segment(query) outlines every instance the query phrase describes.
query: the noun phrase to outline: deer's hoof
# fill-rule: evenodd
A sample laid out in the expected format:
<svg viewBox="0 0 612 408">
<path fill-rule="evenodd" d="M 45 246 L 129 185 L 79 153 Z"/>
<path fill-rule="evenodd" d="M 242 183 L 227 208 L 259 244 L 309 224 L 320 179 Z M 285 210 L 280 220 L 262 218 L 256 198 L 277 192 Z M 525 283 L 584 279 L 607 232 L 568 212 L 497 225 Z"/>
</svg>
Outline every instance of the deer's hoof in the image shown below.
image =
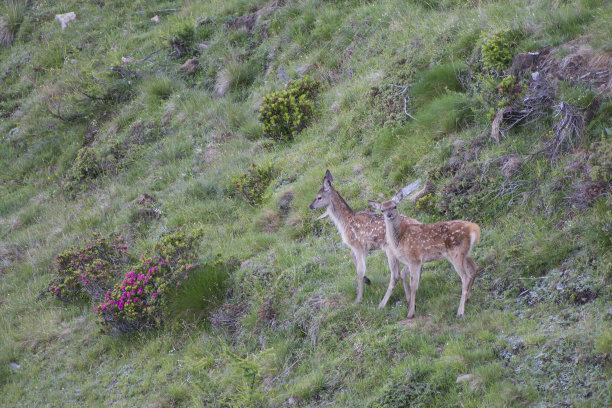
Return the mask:
<svg viewBox="0 0 612 408">
<path fill-rule="evenodd" d="M 371 283 L 370 279 L 366 276 L 363 277 L 363 281 L 366 285 L 370 285 Z"/>
<path fill-rule="evenodd" d="M 463 318 L 463 314 L 461 314 L 457 313 L 456 317 L 457 319 L 461 319 Z"/>
</svg>

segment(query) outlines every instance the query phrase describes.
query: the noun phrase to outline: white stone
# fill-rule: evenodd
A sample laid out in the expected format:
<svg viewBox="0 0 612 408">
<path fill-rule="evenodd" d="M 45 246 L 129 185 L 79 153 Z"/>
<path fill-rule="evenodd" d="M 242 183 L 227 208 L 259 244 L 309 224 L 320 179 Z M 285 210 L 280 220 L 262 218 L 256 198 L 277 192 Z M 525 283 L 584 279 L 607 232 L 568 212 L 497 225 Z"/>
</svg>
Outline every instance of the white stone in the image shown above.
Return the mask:
<svg viewBox="0 0 612 408">
<path fill-rule="evenodd" d="M 63 14 L 59 14 L 55 16 L 55 19 L 61 23 L 62 29 L 63 30 L 65 29 L 68 24 L 76 19 L 76 14 L 73 12 Z"/>
<path fill-rule="evenodd" d="M 159 17 L 156 14 L 155 16 L 151 18 L 151 21 L 155 23 L 159 23 L 160 21 Z"/>
</svg>

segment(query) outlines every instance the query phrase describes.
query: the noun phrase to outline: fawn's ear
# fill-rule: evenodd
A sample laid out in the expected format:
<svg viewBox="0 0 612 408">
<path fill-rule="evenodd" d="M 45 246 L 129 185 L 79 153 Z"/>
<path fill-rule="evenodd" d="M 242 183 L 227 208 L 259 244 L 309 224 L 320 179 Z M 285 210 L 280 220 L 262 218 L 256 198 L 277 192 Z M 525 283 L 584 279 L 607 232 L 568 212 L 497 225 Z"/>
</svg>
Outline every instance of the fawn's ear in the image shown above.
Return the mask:
<svg viewBox="0 0 612 408">
<path fill-rule="evenodd" d="M 402 190 L 401 190 L 392 198 L 391 202 L 392 201 L 397 205 L 401 202 L 404 197 L 404 194 Z"/>
<path fill-rule="evenodd" d="M 328 182 L 333 182 L 334 179 L 333 178 L 330 171 L 328 170 L 330 169 L 327 169 L 325 174 L 324 179 L 326 179 L 330 181 Z"/>
<path fill-rule="evenodd" d="M 368 201 L 369 206 L 372 211 L 381 211 L 381 204 L 377 202 L 369 200 Z"/>
<path fill-rule="evenodd" d="M 331 183 L 329 179 L 325 178 L 324 177 L 323 184 L 323 188 L 326 192 L 330 190 L 331 188 Z"/>
</svg>

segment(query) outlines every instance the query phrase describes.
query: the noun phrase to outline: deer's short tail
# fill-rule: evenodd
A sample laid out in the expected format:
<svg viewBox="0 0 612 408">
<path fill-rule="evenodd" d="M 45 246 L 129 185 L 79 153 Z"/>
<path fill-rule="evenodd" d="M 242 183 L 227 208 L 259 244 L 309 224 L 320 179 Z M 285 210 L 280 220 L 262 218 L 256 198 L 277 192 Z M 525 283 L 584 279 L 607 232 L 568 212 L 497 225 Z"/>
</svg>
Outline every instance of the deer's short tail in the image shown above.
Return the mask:
<svg viewBox="0 0 612 408">
<path fill-rule="evenodd" d="M 472 229 L 470 232 L 470 248 L 468 252 L 468 256 L 470 254 L 472 249 L 475 244 L 479 242 L 480 238 L 480 229 L 478 225 L 476 224 L 472 224 Z"/>
</svg>

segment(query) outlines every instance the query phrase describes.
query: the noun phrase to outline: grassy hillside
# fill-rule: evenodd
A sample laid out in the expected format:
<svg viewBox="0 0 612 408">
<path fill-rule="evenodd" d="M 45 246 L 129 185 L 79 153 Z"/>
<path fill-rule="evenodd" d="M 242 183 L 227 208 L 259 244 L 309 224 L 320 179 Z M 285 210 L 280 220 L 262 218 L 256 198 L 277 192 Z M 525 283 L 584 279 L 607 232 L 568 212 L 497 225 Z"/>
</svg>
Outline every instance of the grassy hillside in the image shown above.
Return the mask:
<svg viewBox="0 0 612 408">
<path fill-rule="evenodd" d="M 612 6 L 606 0 L 259 1 L 36 1 L 4 0 L 0 5 L 0 393 L 1 406 L 212 406 L 216 407 L 607 406 L 612 405 L 612 41 Z M 407 304 L 399 286 L 385 309 L 376 310 L 390 279 L 386 259 L 380 251 L 370 254 L 363 304 L 355 304 L 356 271 L 333 223 L 308 210 L 327 168 L 335 177 L 334 186 L 354 209 L 366 210 L 367 199 L 386 199 L 414 179 L 429 180 L 430 193 L 416 202 L 403 201 L 399 210 L 426 223 L 459 218 L 478 222 L 483 233 L 473 255 L 481 270 L 462 320 L 454 318 L 460 294 L 460 279 L 446 260 L 426 264 L 418 293 L 416 318 L 406 322 Z M 61 300 L 48 290 L 60 280 L 57 256 L 99 237 L 123 238 L 128 251 L 108 258 L 109 291 L 132 269 L 145 268 L 152 251 L 169 251 L 168 234 L 179 231 L 201 243 L 176 269 L 187 276 L 164 295 L 163 322 L 150 329 L 121 334 L 101 322 L 98 297 L 86 288 L 74 298 Z M 285 133 L 276 133 L 290 99 L 272 106 L 270 96 L 305 76 L 316 81 Z M 272 124 L 258 120 L 261 106 L 282 111 Z M 77 17 L 63 30 L 54 15 L 74 11 Z"/>
</svg>

